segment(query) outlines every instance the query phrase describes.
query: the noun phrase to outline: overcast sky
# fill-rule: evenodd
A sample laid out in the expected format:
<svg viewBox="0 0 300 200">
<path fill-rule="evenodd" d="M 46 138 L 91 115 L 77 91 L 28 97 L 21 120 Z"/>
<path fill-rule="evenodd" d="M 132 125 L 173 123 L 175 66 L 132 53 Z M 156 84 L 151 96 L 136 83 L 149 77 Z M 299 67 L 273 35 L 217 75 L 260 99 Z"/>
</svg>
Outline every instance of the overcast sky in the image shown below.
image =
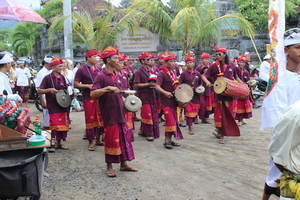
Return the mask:
<svg viewBox="0 0 300 200">
<path fill-rule="evenodd" d="M 40 4 L 41 0 L 18 0 L 33 8 L 34 9 L 40 9 Z M 119 2 L 122 0 L 111 0 L 111 1 L 115 6 L 119 6 Z M 168 0 L 162 0 L 162 2 L 166 2 L 170 0 Z"/>
</svg>

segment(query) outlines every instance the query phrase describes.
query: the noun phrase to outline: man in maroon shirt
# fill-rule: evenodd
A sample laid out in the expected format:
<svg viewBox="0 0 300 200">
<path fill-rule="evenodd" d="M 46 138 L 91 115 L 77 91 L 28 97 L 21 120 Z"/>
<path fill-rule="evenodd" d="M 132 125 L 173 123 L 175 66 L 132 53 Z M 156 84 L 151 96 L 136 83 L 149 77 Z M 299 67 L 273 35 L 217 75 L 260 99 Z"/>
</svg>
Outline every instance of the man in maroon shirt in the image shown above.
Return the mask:
<svg viewBox="0 0 300 200">
<path fill-rule="evenodd" d="M 137 88 L 138 95 L 142 102 L 141 115 L 141 123 L 139 135 L 145 135 L 148 141 L 153 141 L 154 139 L 159 137 L 159 126 L 158 115 L 156 105 L 156 100 L 155 89 L 156 79 L 155 70 L 151 69 L 153 68 L 151 61 L 153 55 L 147 52 L 143 52 L 138 55 L 138 57 L 142 65 L 135 73 L 134 78 L 134 87 Z"/>
<path fill-rule="evenodd" d="M 85 114 L 86 132 L 86 136 L 89 142 L 88 151 L 95 151 L 95 145 L 93 141 L 96 137 L 96 145 L 100 145 L 103 146 L 103 144 L 100 140 L 100 136 L 104 133 L 102 122 L 99 111 L 98 100 L 94 98 L 90 97 L 90 90 L 94 82 L 97 75 L 102 69 L 96 65 L 97 61 L 96 57 L 100 54 L 94 49 L 92 49 L 84 54 L 86 59 L 86 63 L 77 70 L 74 81 L 74 87 L 82 90 L 83 100 L 83 105 Z"/>
<path fill-rule="evenodd" d="M 190 54 L 186 56 L 185 61 L 187 68 L 187 70 L 183 71 L 180 76 L 179 80 L 180 84 L 184 83 L 190 85 L 193 89 L 195 91 L 195 88 L 201 85 L 202 85 L 202 79 L 200 73 L 194 69 L 195 64 L 195 60 L 193 56 Z M 184 108 L 186 120 L 186 123 L 189 129 L 189 134 L 194 135 L 194 131 L 193 124 L 195 121 L 197 117 L 200 107 L 200 97 L 201 95 L 195 92 L 192 99 L 190 103 Z"/>
<path fill-rule="evenodd" d="M 244 83 L 239 78 L 240 74 L 236 73 L 239 71 L 236 68 L 236 66 L 229 62 L 229 59 L 227 53 L 227 49 L 223 47 L 216 47 L 215 51 L 217 52 L 216 54 L 217 58 L 216 62 L 210 66 L 206 72 L 202 75 L 202 79 L 208 87 L 211 87 L 212 85 L 208 78 L 211 78 L 214 83 L 216 79 L 220 77 L 224 77 L 231 80 L 235 80 L 240 83 Z M 228 136 L 229 132 L 235 130 L 238 124 L 234 123 L 236 127 L 232 127 L 232 129 L 226 130 L 221 127 L 225 126 L 224 122 L 228 122 L 225 124 L 228 124 L 229 117 L 224 115 L 224 109 L 228 110 L 233 115 L 234 106 L 233 101 L 234 103 L 234 98 L 229 96 L 224 96 L 220 94 L 216 94 L 215 97 L 216 105 L 214 117 L 215 125 L 218 134 L 214 135 L 219 138 L 219 144 L 225 144 L 224 133 Z"/>
<path fill-rule="evenodd" d="M 103 122 L 105 130 L 105 161 L 107 164 L 107 176 L 112 177 L 116 177 L 117 175 L 113 168 L 112 163 L 120 163 L 120 171 L 130 171 L 134 172 L 139 171 L 130 165 L 126 162 L 135 159 L 132 144 L 132 136 L 128 130 L 125 118 L 125 110 L 124 106 L 123 97 L 120 93 L 120 86 L 119 81 L 120 76 L 114 71 L 119 68 L 118 52 L 117 48 L 113 46 L 109 46 L 101 52 L 101 56 L 106 66 L 97 76 L 95 82 L 92 87 L 91 92 L 91 97 L 98 98 L 99 102 L 100 111 L 103 118 Z M 108 90 L 113 92 L 108 93 Z"/>
<path fill-rule="evenodd" d="M 178 85 L 177 75 L 175 74 L 173 70 L 175 66 L 175 62 L 176 56 L 170 52 L 166 52 L 164 55 L 165 67 L 161 67 L 161 70 L 158 75 L 157 79 L 156 90 L 160 92 L 160 96 L 164 114 L 166 120 L 165 129 L 165 140 L 164 146 L 168 149 L 172 149 L 174 145 L 176 147 L 181 145 L 172 141 L 172 135 L 174 135 L 175 139 L 183 139 L 183 136 L 180 130 L 179 125 L 177 119 L 177 115 L 176 111 L 177 103 L 172 93 Z"/>
</svg>

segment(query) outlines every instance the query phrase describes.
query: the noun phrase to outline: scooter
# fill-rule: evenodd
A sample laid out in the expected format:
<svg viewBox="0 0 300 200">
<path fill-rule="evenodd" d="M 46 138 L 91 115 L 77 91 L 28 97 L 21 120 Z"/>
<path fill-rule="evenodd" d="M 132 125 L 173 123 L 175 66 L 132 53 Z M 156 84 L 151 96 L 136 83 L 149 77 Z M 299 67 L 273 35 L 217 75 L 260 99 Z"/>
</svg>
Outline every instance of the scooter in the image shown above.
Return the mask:
<svg viewBox="0 0 300 200">
<path fill-rule="evenodd" d="M 255 80 L 257 84 L 255 86 L 253 89 L 253 97 L 254 101 L 257 101 L 260 97 L 265 95 L 265 91 L 267 86 L 267 82 L 259 78 L 253 78 L 253 80 Z"/>
</svg>

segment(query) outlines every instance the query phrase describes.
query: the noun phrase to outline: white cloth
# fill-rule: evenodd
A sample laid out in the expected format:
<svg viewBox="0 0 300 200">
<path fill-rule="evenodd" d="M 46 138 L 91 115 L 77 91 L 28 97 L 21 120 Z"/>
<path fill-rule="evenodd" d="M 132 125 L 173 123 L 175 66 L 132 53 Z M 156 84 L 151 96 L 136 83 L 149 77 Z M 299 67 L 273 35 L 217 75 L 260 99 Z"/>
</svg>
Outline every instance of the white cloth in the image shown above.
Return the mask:
<svg viewBox="0 0 300 200">
<path fill-rule="evenodd" d="M 35 83 L 36 88 L 38 88 L 40 85 L 45 76 L 51 73 L 52 70 L 48 70 L 48 69 L 44 67 L 37 73 L 37 77 Z M 43 109 L 43 124 L 45 127 L 49 127 L 50 125 L 50 117 L 48 111 L 48 109 Z M 45 100 L 46 101 L 45 95 L 43 95 Z"/>
<path fill-rule="evenodd" d="M 278 123 L 274 128 L 274 133 L 269 148 L 269 152 L 274 162 L 281 165 L 286 169 L 296 174 L 300 174 L 300 131 L 299 133 L 300 127 L 300 101 L 298 101 L 288 108 Z"/>
<path fill-rule="evenodd" d="M 259 129 L 263 130 L 266 128 L 270 127 L 274 127 L 278 122 L 280 118 L 286 109 L 288 107 L 299 100 L 300 100 L 300 77 L 297 73 L 286 70 L 285 72 L 279 80 L 269 95 L 269 96 L 264 99 L 262 107 L 262 117 L 261 128 Z"/>
<path fill-rule="evenodd" d="M 3 91 L 6 90 L 8 94 L 5 98 L 6 98 L 12 101 L 20 101 L 21 99 L 21 97 L 19 95 L 15 94 L 13 94 L 10 83 L 9 84 L 9 79 L 7 75 L 2 72 L 0 72 L 0 94 L 3 94 Z"/>
<path fill-rule="evenodd" d="M 268 82 L 269 78 L 270 67 L 270 63 L 266 61 L 263 61 L 260 66 L 259 74 L 259 78 L 267 82 Z"/>
<path fill-rule="evenodd" d="M 75 75 L 74 77 L 73 71 L 69 70 L 67 70 L 68 75 L 67 73 L 67 75 L 63 74 L 65 78 L 66 82 L 68 86 L 68 94 L 71 95 L 73 94 L 74 88 L 74 81 Z"/>
<path fill-rule="evenodd" d="M 35 83 L 36 88 L 38 88 L 40 85 L 45 76 L 51 73 L 51 70 L 46 69 L 48 68 L 43 67 L 37 74 L 36 80 Z"/>
<path fill-rule="evenodd" d="M 31 74 L 28 68 L 21 69 L 23 68 L 17 68 L 15 72 L 15 76 L 17 79 L 16 85 L 19 86 L 28 86 L 29 84 L 29 79 L 31 78 Z"/>
</svg>

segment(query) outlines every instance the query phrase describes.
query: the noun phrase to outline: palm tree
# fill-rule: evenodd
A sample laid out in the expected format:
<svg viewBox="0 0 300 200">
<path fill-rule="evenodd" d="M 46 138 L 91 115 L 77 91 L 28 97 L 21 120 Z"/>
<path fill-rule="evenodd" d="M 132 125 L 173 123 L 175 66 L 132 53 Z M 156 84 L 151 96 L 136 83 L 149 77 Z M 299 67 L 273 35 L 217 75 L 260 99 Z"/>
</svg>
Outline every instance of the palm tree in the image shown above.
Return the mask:
<svg viewBox="0 0 300 200">
<path fill-rule="evenodd" d="M 108 6 L 103 7 L 99 9 L 101 14 L 101 15 L 93 19 L 88 12 L 78 12 L 80 11 L 73 12 L 71 16 L 63 16 L 55 19 L 51 25 L 48 31 L 49 35 L 49 41 L 51 46 L 55 38 L 56 31 L 63 29 L 63 22 L 67 17 L 71 17 L 72 21 L 73 37 L 74 42 L 80 43 L 84 43 L 87 49 L 91 49 L 95 48 L 99 51 L 101 51 L 106 47 L 110 45 L 114 45 L 117 39 L 117 35 L 121 33 L 126 29 L 132 29 L 129 27 L 133 22 L 125 19 L 117 21 L 118 14 L 113 5 L 109 3 Z"/>
<path fill-rule="evenodd" d="M 13 31 L 10 37 L 13 49 L 14 49 L 14 53 L 19 56 L 32 56 L 33 52 L 33 48 L 35 44 L 35 39 L 39 34 L 40 33 L 36 30 L 42 25 L 35 24 L 30 22 L 24 22 L 24 23 L 17 25 Z"/>
<path fill-rule="evenodd" d="M 209 44 L 217 38 L 224 35 L 229 36 L 235 35 L 241 33 L 253 38 L 254 36 L 254 27 L 239 13 L 230 14 L 217 18 L 216 18 L 214 10 L 214 5 L 208 3 L 204 0 L 172 0 L 170 1 L 171 8 L 164 5 L 161 0 L 135 0 L 135 3 L 128 9 L 129 13 L 125 17 L 129 18 L 132 20 L 136 20 L 139 25 L 148 29 L 152 32 L 158 34 L 164 42 L 176 42 L 181 44 L 183 49 L 183 56 L 190 52 L 191 48 L 196 45 L 205 45 Z"/>
</svg>

